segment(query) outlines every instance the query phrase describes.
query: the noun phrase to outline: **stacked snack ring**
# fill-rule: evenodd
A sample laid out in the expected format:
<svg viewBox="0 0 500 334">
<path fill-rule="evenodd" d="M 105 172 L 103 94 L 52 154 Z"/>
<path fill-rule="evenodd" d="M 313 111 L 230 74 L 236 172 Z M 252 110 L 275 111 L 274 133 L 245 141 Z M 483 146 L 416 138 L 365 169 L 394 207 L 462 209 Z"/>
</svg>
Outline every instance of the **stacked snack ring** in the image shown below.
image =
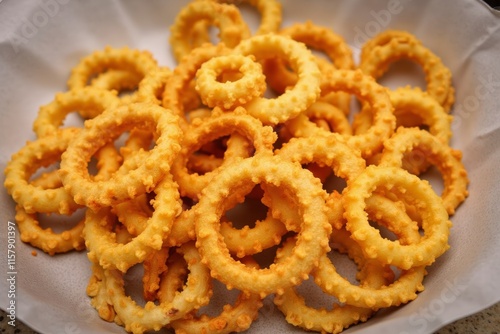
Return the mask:
<svg viewBox="0 0 500 334">
<path fill-rule="evenodd" d="M 179 61 L 199 44 L 192 45 L 191 35 L 194 28 L 197 22 L 202 22 L 208 20 L 219 28 L 221 41 L 226 45 L 231 48 L 235 47 L 240 42 L 250 36 L 250 31 L 240 12 L 235 6 L 224 4 L 220 4 L 214 1 L 195 1 L 190 3 L 181 10 L 176 17 L 175 21 L 171 28 L 170 44 L 175 58 Z"/>
<path fill-rule="evenodd" d="M 246 57 L 241 55 L 228 55 L 213 58 L 204 63 L 198 71 L 196 79 L 196 89 L 199 93 L 203 103 L 212 108 L 217 106 L 227 110 L 244 105 L 255 98 L 264 94 L 266 87 L 264 74 L 262 72 L 260 64 L 256 63 L 250 56 Z M 243 76 L 233 81 L 220 82 L 216 79 L 223 76 L 226 73 L 232 73 L 234 72 Z"/>
<path fill-rule="evenodd" d="M 320 91 L 320 72 L 311 52 L 306 46 L 302 44 L 280 35 L 267 34 L 252 37 L 241 42 L 234 50 L 235 53 L 245 55 L 253 55 L 259 60 L 277 56 L 286 59 L 299 78 L 293 87 L 276 98 L 270 99 L 263 97 L 259 97 L 252 100 L 244 106 L 251 115 L 259 119 L 265 124 L 275 125 L 295 117 L 305 110 L 318 98 Z"/>
<path fill-rule="evenodd" d="M 308 21 L 281 28 L 281 5 L 276 1 L 244 0 L 261 14 L 261 23 L 253 36 L 234 1 L 194 0 L 181 9 L 171 27 L 170 45 L 178 65 L 174 68 L 162 67 L 149 51 L 108 47 L 83 57 L 69 73 L 68 89 L 40 108 L 33 125 L 35 139 L 26 143 L 7 163 L 4 186 L 13 199 L 21 240 L 51 255 L 85 249 L 91 271 L 86 291 L 99 316 L 137 334 L 168 328 L 178 333 L 225 333 L 246 331 L 258 320 L 266 298 L 285 315 L 286 321 L 307 331 L 338 333 L 375 315 L 379 310 L 411 302 L 423 291 L 428 267 L 450 248 L 451 217 L 468 196 L 468 179 L 461 152 L 450 146 L 452 134 L 450 109 L 455 96 L 450 73 L 441 60 L 409 32 L 389 30 L 374 37 L 362 48 L 361 63 L 357 69 L 346 41 L 327 28 Z M 376 82 L 392 62 L 405 56 L 422 64 L 428 81 L 427 90 L 405 87 L 390 90 Z M 320 288 L 325 297 L 338 300 L 330 311 L 309 305 L 301 295 L 299 286 L 309 279 Z M 41 226 L 39 215 L 54 213 L 69 216 L 82 209 L 85 215 L 59 233 Z M 213 283 L 239 291 L 238 298 L 215 313 L 200 309 L 224 298 Z M 356 283 L 340 274 L 333 252 L 347 254 L 357 266 Z M 143 268 L 141 297 L 133 297 L 126 275 L 137 266 Z M 421 173 L 434 164 L 442 175 L 444 189 L 439 195 Z M 64 127 L 65 117 L 75 111 L 84 118 L 83 126 Z M 220 43 L 210 42 L 209 25 L 220 28 Z M 359 113 L 349 114 L 352 96 L 362 103 Z M 314 57 L 313 49 L 324 51 L 330 60 Z M 247 216 L 257 217 L 252 223 Z"/>
<path fill-rule="evenodd" d="M 406 58 L 416 62 L 421 66 L 424 72 L 427 83 L 426 91 L 442 105 L 444 109 L 448 112 L 454 102 L 454 89 L 452 82 L 451 73 L 438 56 L 426 47 L 415 37 L 409 37 L 408 33 L 396 31 L 383 32 L 381 37 L 375 36 L 375 43 L 367 43 L 366 47 L 362 52 L 361 62 L 359 66 L 361 70 L 377 79 L 381 77 L 388 69 L 389 65 L 400 59 Z"/>
<path fill-rule="evenodd" d="M 295 40 L 304 44 L 313 50 L 320 51 L 326 55 L 328 59 L 320 57 L 314 57 L 322 73 L 322 80 L 328 80 L 328 73 L 336 68 L 341 69 L 354 69 L 355 67 L 352 51 L 342 37 L 329 28 L 324 26 L 317 25 L 310 21 L 303 23 L 294 23 L 292 26 L 283 28 L 279 32 L 281 35 L 288 36 Z M 277 93 L 282 94 L 286 89 L 295 85 L 297 80 L 297 75 L 293 72 L 287 70 L 285 62 L 279 58 L 269 58 L 264 63 L 265 72 L 270 85 Z M 347 115 L 350 109 L 350 95 L 342 92 L 337 92 L 322 97 L 339 108 Z"/>
</svg>

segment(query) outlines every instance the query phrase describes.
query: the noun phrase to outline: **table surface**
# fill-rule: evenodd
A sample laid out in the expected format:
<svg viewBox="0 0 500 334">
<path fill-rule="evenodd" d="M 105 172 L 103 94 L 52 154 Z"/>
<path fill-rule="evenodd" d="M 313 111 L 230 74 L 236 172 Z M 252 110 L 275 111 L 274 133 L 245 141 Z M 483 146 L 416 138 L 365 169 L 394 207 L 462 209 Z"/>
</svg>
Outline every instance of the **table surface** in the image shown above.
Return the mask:
<svg viewBox="0 0 500 334">
<path fill-rule="evenodd" d="M 476 334 L 500 334 L 500 303 L 498 303 L 482 311 L 462 319 L 456 321 L 446 326 L 433 334 L 459 333 Z M 35 334 L 39 334 L 16 319 L 16 327 L 9 326 L 5 311 L 0 310 L 0 333 L 10 334 L 12 333 Z"/>
</svg>

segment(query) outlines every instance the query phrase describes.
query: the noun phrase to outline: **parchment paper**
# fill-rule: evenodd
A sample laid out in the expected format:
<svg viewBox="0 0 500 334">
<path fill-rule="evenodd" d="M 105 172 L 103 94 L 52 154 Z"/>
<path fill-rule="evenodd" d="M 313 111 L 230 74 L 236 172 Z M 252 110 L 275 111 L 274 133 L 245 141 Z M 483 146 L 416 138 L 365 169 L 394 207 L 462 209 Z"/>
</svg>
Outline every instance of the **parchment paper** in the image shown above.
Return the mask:
<svg viewBox="0 0 500 334">
<path fill-rule="evenodd" d="M 500 187 L 499 167 L 500 117 L 500 66 L 498 60 L 500 52 L 500 14 L 479 0 L 433 1 L 383 0 L 371 1 L 283 0 L 284 26 L 310 19 L 319 24 L 331 27 L 346 39 L 357 55 L 362 43 L 384 29 L 404 29 L 413 33 L 435 52 L 452 71 L 456 94 L 452 146 L 463 151 L 463 160 L 470 177 L 470 196 L 452 218 L 451 249 L 428 269 L 429 273 L 424 282 L 425 289 L 416 300 L 404 306 L 381 312 L 367 323 L 352 327 L 344 333 L 358 333 L 369 328 L 372 333 L 429 333 L 450 322 L 478 311 L 500 301 L 499 230 L 498 226 Z M 4 169 L 11 155 L 22 147 L 26 140 L 36 139 L 31 128 L 40 105 L 49 103 L 57 91 L 65 91 L 69 70 L 84 56 L 107 45 L 115 47 L 126 46 L 150 50 L 161 65 L 175 67 L 168 43 L 169 28 L 180 9 L 187 1 L 151 1 L 0 0 L 0 170 Z M 42 333 L 123 333 L 122 327 L 101 320 L 90 305 L 85 290 L 90 271 L 85 252 L 50 257 L 39 250 L 37 257 L 30 255 L 33 248 L 21 242 L 17 232 L 15 246 L 15 316 Z M 10 303 L 8 278 L 7 243 L 8 221 L 14 222 L 14 204 L 2 186 L 0 197 L 0 307 L 6 311 Z M 268 296 L 258 318 L 248 333 L 286 333 L 303 331 L 288 325 Z M 246 13 L 254 29 L 258 21 L 256 14 Z M 140 272 L 126 275 L 129 282 L 140 279 Z"/>
</svg>

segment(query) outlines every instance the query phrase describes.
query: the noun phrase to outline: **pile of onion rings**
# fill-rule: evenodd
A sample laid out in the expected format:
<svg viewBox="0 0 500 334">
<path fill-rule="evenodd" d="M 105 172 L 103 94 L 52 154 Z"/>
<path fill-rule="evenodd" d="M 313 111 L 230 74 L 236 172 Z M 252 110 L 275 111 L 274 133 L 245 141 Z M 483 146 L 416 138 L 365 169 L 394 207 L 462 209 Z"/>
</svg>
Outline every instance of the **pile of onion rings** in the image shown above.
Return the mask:
<svg viewBox="0 0 500 334">
<path fill-rule="evenodd" d="M 450 146 L 454 91 L 450 73 L 439 57 L 409 32 L 387 30 L 365 44 L 358 66 L 347 43 L 332 30 L 309 21 L 282 28 L 282 6 L 277 0 L 247 0 L 261 15 L 261 26 L 252 34 L 235 1 L 193 0 L 180 11 L 171 27 L 169 45 L 178 64 L 175 68 L 162 67 L 148 50 L 109 47 L 90 53 L 70 70 L 67 91 L 56 93 L 54 99 L 41 107 L 33 124 L 34 138 L 13 155 L 6 168 L 4 185 L 16 205 L 16 219 L 22 240 L 50 255 L 86 250 L 92 272 L 86 291 L 101 319 L 121 325 L 127 332 L 142 333 L 168 328 L 178 333 L 225 333 L 246 331 L 259 319 L 259 311 L 269 295 L 288 323 L 308 331 L 337 333 L 376 314 L 379 309 L 407 304 L 423 292 L 426 269 L 448 250 L 452 216 L 468 196 L 468 179 L 460 151 Z M 427 88 L 403 87 L 392 90 L 376 82 L 392 62 L 406 57 L 424 67 Z M 335 305 L 330 310 L 307 305 L 298 288 L 310 278 Z M 240 291 L 234 305 L 226 305 L 217 316 L 204 314 L 203 307 L 219 297 L 213 283 Z M 335 253 L 347 254 L 358 268 L 357 281 L 342 276 L 336 268 Z M 134 267 L 142 268 L 142 299 L 128 296 L 126 274 Z M 69 219 L 78 212 L 85 212 L 76 224 L 52 223 L 61 233 L 40 226 L 39 215 L 56 214 Z M 442 176 L 444 190 L 439 194 L 426 179 L 426 172 L 435 167 Z M 82 117 L 82 126 L 64 127 L 64 119 L 73 111 Z M 209 31 L 211 24 L 220 30 L 219 42 L 211 42 Z M 351 112 L 352 97 L 362 105 L 358 113 Z M 327 54 L 324 59 L 313 54 L 313 49 Z M 259 218 L 243 219 L 250 212 Z M 332 179 L 343 182 L 332 187 Z"/>
</svg>

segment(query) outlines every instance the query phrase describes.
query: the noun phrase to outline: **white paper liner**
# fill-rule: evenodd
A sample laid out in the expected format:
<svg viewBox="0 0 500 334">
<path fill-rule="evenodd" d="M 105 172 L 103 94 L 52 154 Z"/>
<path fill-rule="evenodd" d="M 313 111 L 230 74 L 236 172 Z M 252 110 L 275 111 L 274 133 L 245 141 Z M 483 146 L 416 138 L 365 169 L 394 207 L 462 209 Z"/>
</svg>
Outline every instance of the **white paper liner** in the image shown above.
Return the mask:
<svg viewBox="0 0 500 334">
<path fill-rule="evenodd" d="M 439 1 L 382 0 L 372 1 L 319 1 L 282 0 L 284 21 L 283 26 L 312 19 L 317 24 L 328 26 L 344 37 L 357 54 L 363 42 L 385 29 L 399 29 L 411 31 L 451 69 L 456 90 L 452 146 L 463 151 L 463 160 L 470 177 L 469 197 L 452 218 L 451 249 L 428 269 L 429 273 L 424 282 L 425 289 L 416 300 L 404 306 L 382 312 L 367 322 L 348 329 L 344 333 L 357 333 L 367 329 L 372 333 L 429 333 L 459 318 L 469 315 L 500 301 L 500 262 L 495 258 L 500 251 L 498 219 L 500 211 L 496 200 L 500 197 L 499 178 L 500 152 L 497 148 L 500 141 L 500 101 L 497 97 L 500 90 L 500 68 L 498 61 L 500 50 L 500 14 L 479 0 Z M 107 45 L 115 47 L 126 46 L 150 50 L 161 65 L 175 66 L 168 44 L 169 27 L 180 9 L 188 1 L 138 1 L 2 0 L 0 7 L 0 170 L 4 169 L 11 155 L 22 147 L 26 141 L 35 139 L 31 128 L 40 105 L 50 102 L 56 92 L 66 90 L 65 84 L 71 68 L 84 56 Z M 36 257 L 31 255 L 32 248 L 22 243 L 17 236 L 15 245 L 16 257 L 16 317 L 42 333 L 123 333 L 122 327 L 101 320 L 90 305 L 85 290 L 90 273 L 89 264 L 84 252 L 51 257 L 39 251 Z M 258 318 L 247 333 L 300 333 L 304 331 L 288 325 L 268 296 Z M 14 203 L 3 188 L 0 192 L 0 255 L 0 272 L 7 277 L 7 221 L 14 221 Z M 2 278 L 0 288 L 0 307 L 5 310 L 10 302 L 8 281 Z M 254 14 L 247 17 L 254 28 L 257 21 Z"/>
</svg>

